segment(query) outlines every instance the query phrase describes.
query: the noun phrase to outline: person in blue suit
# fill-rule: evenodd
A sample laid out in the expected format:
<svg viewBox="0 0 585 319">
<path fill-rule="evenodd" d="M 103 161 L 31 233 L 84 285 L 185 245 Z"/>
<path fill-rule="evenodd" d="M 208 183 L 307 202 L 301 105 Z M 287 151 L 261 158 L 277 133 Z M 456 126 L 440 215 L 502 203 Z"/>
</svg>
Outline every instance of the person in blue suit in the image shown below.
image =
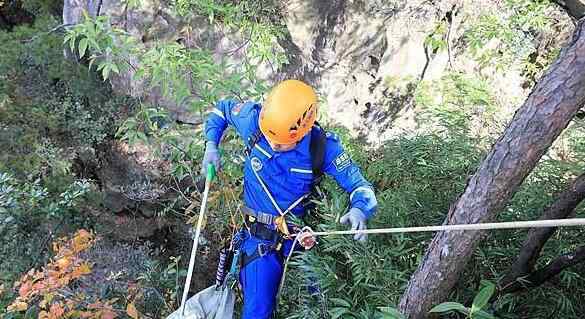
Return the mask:
<svg viewBox="0 0 585 319">
<path fill-rule="evenodd" d="M 242 314 L 243 319 L 269 319 L 274 313 L 277 293 L 283 270 L 283 257 L 290 252 L 291 240 L 286 237 L 278 222 L 292 214 L 300 217 L 306 213 L 306 200 L 317 177 L 314 165 L 314 152 L 311 140 L 323 136 L 320 170 L 333 178 L 349 195 L 351 209 L 339 219 L 341 223 L 349 224 L 353 230 L 365 230 L 367 221 L 376 213 L 377 203 L 372 185 L 362 176 L 359 168 L 345 151 L 335 133 L 325 132 L 315 123 L 318 109 L 316 94 L 312 87 L 299 80 L 287 80 L 278 84 L 270 91 L 264 104 L 226 100 L 219 101 L 207 118 L 205 128 L 206 146 L 202 166 L 204 172 L 210 163 L 221 169 L 221 164 L 218 146 L 226 128 L 231 125 L 247 145 L 244 173 L 244 204 L 243 211 L 246 215 L 246 234 L 241 248 L 242 256 L 242 267 L 240 273 L 240 281 L 243 290 L 244 304 Z M 355 234 L 354 240 L 366 241 L 366 234 Z"/>
</svg>

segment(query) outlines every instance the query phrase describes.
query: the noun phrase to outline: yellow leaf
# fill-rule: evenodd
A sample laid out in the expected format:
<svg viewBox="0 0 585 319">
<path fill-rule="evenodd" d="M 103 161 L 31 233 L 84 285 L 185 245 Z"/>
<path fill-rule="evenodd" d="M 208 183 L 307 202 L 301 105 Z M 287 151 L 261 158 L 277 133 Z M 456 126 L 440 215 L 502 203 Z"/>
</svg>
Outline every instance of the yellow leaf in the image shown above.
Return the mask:
<svg viewBox="0 0 585 319">
<path fill-rule="evenodd" d="M 84 262 L 75 269 L 72 273 L 73 277 L 77 277 L 91 273 L 91 269 L 90 265 L 86 262 Z"/>
<path fill-rule="evenodd" d="M 4 284 L 0 284 L 0 296 L 5 292 L 5 288 Z"/>
<path fill-rule="evenodd" d="M 47 307 L 52 301 L 54 297 L 55 296 L 51 293 L 45 294 L 43 300 L 39 303 L 39 307 L 42 309 L 47 309 Z"/>
<path fill-rule="evenodd" d="M 69 258 L 63 257 L 65 258 L 60 258 L 60 259 L 56 261 L 57 266 L 62 270 L 66 269 L 71 263 L 71 260 Z"/>
<path fill-rule="evenodd" d="M 15 301 L 15 302 L 7 307 L 7 311 L 10 312 L 17 312 L 24 311 L 28 309 L 28 304 L 25 302 L 19 301 Z"/>
<path fill-rule="evenodd" d="M 129 316 L 134 319 L 139 319 L 139 314 L 133 302 L 129 303 L 127 305 L 126 311 Z"/>
<path fill-rule="evenodd" d="M 79 252 L 84 250 L 88 248 L 91 244 L 91 240 L 93 239 L 93 235 L 87 231 L 83 229 L 82 229 L 78 231 L 77 232 L 72 240 L 73 248 L 75 252 Z"/>
</svg>

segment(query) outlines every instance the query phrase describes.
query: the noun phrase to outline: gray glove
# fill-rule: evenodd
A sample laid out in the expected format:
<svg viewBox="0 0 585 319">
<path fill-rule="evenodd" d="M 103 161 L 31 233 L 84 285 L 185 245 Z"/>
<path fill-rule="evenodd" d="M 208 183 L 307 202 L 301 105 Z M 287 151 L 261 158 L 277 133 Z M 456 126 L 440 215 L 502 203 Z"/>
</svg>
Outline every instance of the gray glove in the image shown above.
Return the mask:
<svg viewBox="0 0 585 319">
<path fill-rule="evenodd" d="M 210 164 L 214 164 L 216 171 L 220 171 L 221 167 L 220 154 L 216 143 L 211 141 L 206 141 L 206 147 L 201 167 L 201 174 L 205 175 L 207 171 L 207 166 Z"/>
<path fill-rule="evenodd" d="M 351 224 L 351 230 L 363 230 L 367 229 L 367 219 L 364 213 L 358 208 L 351 208 L 346 214 L 341 217 L 340 222 L 343 224 Z M 365 242 L 367 239 L 367 234 L 361 233 L 354 235 L 354 239 L 361 242 Z"/>
</svg>

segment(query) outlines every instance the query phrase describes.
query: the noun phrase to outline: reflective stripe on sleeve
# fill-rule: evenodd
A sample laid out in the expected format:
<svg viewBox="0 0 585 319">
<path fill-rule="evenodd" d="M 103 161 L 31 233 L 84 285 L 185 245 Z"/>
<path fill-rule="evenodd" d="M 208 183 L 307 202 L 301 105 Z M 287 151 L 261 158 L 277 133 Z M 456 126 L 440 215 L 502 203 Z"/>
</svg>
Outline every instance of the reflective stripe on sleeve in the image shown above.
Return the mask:
<svg viewBox="0 0 585 319">
<path fill-rule="evenodd" d="M 225 116 L 224 115 L 219 109 L 215 108 L 214 108 L 210 111 L 213 113 L 217 115 L 223 119 L 225 120 Z"/>
</svg>

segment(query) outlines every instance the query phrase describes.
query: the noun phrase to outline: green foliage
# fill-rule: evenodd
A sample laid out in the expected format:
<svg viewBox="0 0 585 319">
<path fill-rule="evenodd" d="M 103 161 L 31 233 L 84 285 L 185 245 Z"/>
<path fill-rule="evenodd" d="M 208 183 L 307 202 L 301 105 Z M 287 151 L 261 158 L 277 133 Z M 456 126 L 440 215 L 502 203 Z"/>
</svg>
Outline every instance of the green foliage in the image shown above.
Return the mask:
<svg viewBox="0 0 585 319">
<path fill-rule="evenodd" d="M 443 313 L 458 312 L 465 315 L 466 318 L 475 319 L 495 319 L 495 316 L 483 310 L 489 302 L 489 300 L 495 291 L 495 285 L 488 281 L 482 281 L 480 289 L 473 301 L 471 308 L 466 307 L 460 303 L 454 302 L 445 302 L 433 307 L 430 311 L 430 313 Z"/>
<path fill-rule="evenodd" d="M 482 66 L 495 65 L 498 70 L 503 71 L 517 60 L 524 61 L 536 49 L 534 45 L 536 36 L 539 32 L 546 32 L 551 28 L 552 20 L 548 14 L 551 4 L 549 0 L 505 0 L 508 13 L 495 12 L 491 14 L 482 14 L 466 33 L 466 38 L 469 49 Z"/>
<path fill-rule="evenodd" d="M 123 0 L 123 1 L 126 5 L 126 9 L 137 9 L 141 7 L 142 3 L 143 0 Z"/>
<path fill-rule="evenodd" d="M 62 193 L 51 195 L 59 200 L 51 199 L 48 189 L 42 186 L 39 179 L 29 182 L 21 183 L 6 173 L 0 173 L 0 213 L 5 214 L 14 218 L 30 215 L 43 215 L 56 216 L 65 209 L 71 208 L 80 197 L 89 192 L 90 184 L 85 180 L 76 181 L 71 184 Z"/>
<path fill-rule="evenodd" d="M 113 97 L 110 89 L 102 84 L 94 73 L 88 73 L 86 68 L 63 58 L 63 37 L 57 33 L 45 33 L 46 30 L 54 28 L 57 23 L 53 18 L 42 16 L 35 19 L 35 25 L 15 27 L 12 32 L 0 32 L 0 40 L 7 45 L 0 46 L 0 124 L 3 128 L 0 134 L 0 145 L 5 151 L 0 156 L 0 169 L 10 171 L 20 178 L 30 175 L 35 176 L 39 175 L 48 180 L 60 175 L 64 177 L 70 173 L 72 154 L 69 148 L 75 146 L 92 147 L 111 137 L 118 121 L 124 116 L 123 112 L 132 109 L 132 101 L 124 97 Z"/>
<path fill-rule="evenodd" d="M 286 62 L 284 54 L 274 50 L 274 44 L 278 38 L 282 36 L 282 28 L 252 18 L 262 7 L 254 7 L 246 2 L 239 4 L 221 3 L 205 0 L 191 0 L 175 2 L 175 8 L 182 14 L 192 11 L 209 16 L 210 24 L 216 21 L 215 17 L 221 17 L 224 25 L 248 36 L 244 45 L 246 58 L 240 65 L 229 65 L 223 60 L 219 63 L 214 59 L 211 52 L 204 49 L 186 47 L 177 43 L 157 43 L 152 47 L 147 49 L 138 44 L 132 37 L 122 30 L 112 27 L 107 17 L 100 16 L 93 20 L 86 13 L 84 22 L 69 30 L 65 38 L 65 43 L 82 58 L 88 53 L 89 66 L 96 64 L 104 79 L 108 79 L 111 75 L 126 71 L 131 64 L 131 55 L 139 61 L 139 68 L 135 73 L 135 80 L 145 80 L 151 88 L 160 87 L 166 97 L 172 99 L 180 105 L 195 94 L 199 97 L 189 101 L 192 111 L 197 111 L 215 103 L 221 95 L 229 94 L 247 98 L 258 99 L 266 89 L 256 78 L 256 66 L 260 63 L 267 62 L 277 67 Z M 250 83 L 246 87 L 241 83 Z"/>
<path fill-rule="evenodd" d="M 57 16 L 61 11 L 63 7 L 62 1 L 48 0 L 27 0 L 25 1 L 21 1 L 22 5 L 22 9 L 27 11 L 36 16 L 42 16 L 40 17 L 46 16 L 50 14 Z M 1 7 L 1 1 L 0 4 Z"/>
<path fill-rule="evenodd" d="M 81 57 L 88 57 L 90 69 L 95 64 L 105 80 L 125 71 L 134 71 L 134 80 L 146 83 L 146 89 L 160 89 L 163 95 L 178 105 L 187 107 L 191 113 L 200 112 L 215 104 L 221 98 L 229 96 L 242 100 L 246 99 L 259 100 L 267 88 L 257 77 L 257 66 L 261 63 L 267 63 L 276 68 L 286 62 L 283 52 L 274 51 L 274 43 L 282 34 L 282 26 L 262 18 L 268 10 L 276 13 L 276 7 L 248 1 L 238 3 L 201 0 L 175 1 L 175 8 L 187 22 L 195 18 L 191 13 L 207 16 L 210 24 L 218 23 L 245 37 L 245 42 L 238 48 L 226 54 L 226 59 L 217 61 L 212 52 L 202 48 L 191 48 L 175 42 L 157 42 L 147 48 L 134 40 L 123 31 L 112 28 L 107 18 L 99 17 L 94 20 L 86 16 L 84 23 L 76 26 L 67 32 L 65 43 Z M 172 177 L 180 180 L 188 176 L 194 178 L 198 171 L 192 169 L 197 166 L 202 150 L 201 141 L 194 140 L 191 132 L 178 125 L 156 106 L 143 104 L 137 113 L 119 127 L 117 137 L 132 143 L 140 142 L 156 146 L 158 154 L 172 161 Z M 243 53 L 245 57 L 241 63 L 236 64 L 227 62 L 230 55 Z M 139 6 L 139 3 L 131 2 L 128 6 Z M 139 63 L 132 67 L 131 58 Z"/>
<path fill-rule="evenodd" d="M 437 25 L 434 31 L 425 38 L 424 44 L 432 53 L 436 53 L 439 51 L 447 49 L 447 41 L 448 25 L 446 21 L 440 21 Z"/>
<path fill-rule="evenodd" d="M 224 71 L 228 67 L 224 64 L 215 64 L 211 52 L 203 50 L 187 50 L 184 46 L 177 44 L 159 44 L 141 56 L 141 65 L 134 77 L 146 79 L 151 87 L 160 87 L 164 95 L 174 99 L 177 104 L 181 104 L 188 100 L 192 111 L 198 111 L 214 104 L 222 93 L 237 89 L 237 87 L 231 86 L 235 81 L 229 78 L 223 83 Z M 197 91 L 201 97 L 197 99 L 191 98 Z M 237 81 L 242 79 L 234 79 Z"/>
<path fill-rule="evenodd" d="M 139 66 L 135 71 L 135 79 L 145 81 L 149 88 L 160 88 L 164 96 L 173 100 L 180 105 L 187 105 L 192 112 L 204 110 L 225 95 L 235 96 L 241 100 L 245 98 L 258 99 L 267 88 L 256 79 L 256 64 L 269 60 L 278 66 L 283 63 L 282 55 L 274 52 L 272 44 L 275 40 L 276 30 L 272 26 L 263 24 L 249 18 L 248 14 L 253 14 L 256 9 L 252 9 L 249 4 L 216 3 L 208 1 L 178 1 L 175 8 L 183 15 L 192 10 L 209 16 L 211 22 L 216 21 L 215 17 L 221 17 L 223 22 L 245 34 L 249 31 L 249 36 L 246 54 L 248 58 L 240 65 L 229 65 L 223 60 L 220 64 L 213 58 L 212 53 L 204 49 L 186 47 L 176 43 L 157 43 L 149 49 L 141 47 L 124 32 L 111 27 L 106 18 L 99 17 L 94 21 L 86 16 L 85 22 L 70 30 L 64 41 L 82 57 L 89 53 L 90 68 L 95 63 L 105 79 L 126 69 L 130 63 L 130 54 L 139 61 Z M 145 120 L 144 113 L 139 113 L 137 118 L 129 119 L 119 132 L 119 136 L 134 142 L 139 140 L 146 141 L 147 133 L 139 130 L 146 128 L 152 129 Z M 162 139 L 150 141 L 162 145 L 180 133 L 172 132 L 172 128 L 157 137 Z M 179 176 L 184 170 L 185 166 L 179 166 Z M 148 110 L 149 106 L 143 106 L 142 110 Z M 165 118 L 166 123 L 173 122 Z M 175 159 L 181 156 L 170 156 Z"/>
<path fill-rule="evenodd" d="M 24 271 L 42 264 L 48 256 L 48 245 L 52 239 L 77 226 L 86 227 L 92 223 L 81 207 L 87 204 L 86 197 L 95 195 L 95 187 L 80 175 L 86 176 L 85 170 L 80 170 L 80 154 L 95 156 L 97 146 L 111 139 L 119 123 L 133 107 L 133 101 L 125 97 L 114 97 L 110 88 L 84 66 L 63 58 L 63 37 L 59 32 L 59 22 L 49 15 L 44 14 L 36 17 L 33 25 L 16 26 L 9 32 L 0 31 L 0 101 L 0 147 L 3 151 L 0 156 L 0 240 L 4 243 L 0 249 L 0 280 L 8 290 L 16 278 Z M 4 309 L 9 298 L 0 300 L 0 309 Z M 10 296 L 12 292 L 7 292 L 1 297 Z M 98 205 L 99 201 L 93 200 L 92 204 Z"/>
<path fill-rule="evenodd" d="M 466 134 L 471 134 L 472 126 L 478 126 L 484 130 L 496 124 L 495 115 L 497 109 L 496 100 L 491 92 L 491 88 L 487 81 L 481 77 L 471 76 L 459 73 L 448 73 L 439 80 L 431 82 L 423 82 L 418 85 L 414 96 L 416 104 L 422 107 L 424 111 L 419 118 L 422 123 L 430 127 L 437 125 L 440 131 L 459 132 Z M 475 134 L 482 134 L 481 130 L 475 130 Z M 489 130 L 492 132 L 498 134 L 493 130 Z"/>
<path fill-rule="evenodd" d="M 585 171 L 585 164 L 582 160 L 585 156 L 584 150 L 574 146 L 573 141 L 581 140 L 584 131 L 578 124 L 578 119 L 561 136 L 553 149 L 546 155 L 528 177 L 504 210 L 498 215 L 498 221 L 534 220 L 539 218 L 545 208 L 555 200 L 559 192 L 565 188 L 568 181 Z M 579 318 L 584 309 L 581 305 L 579 296 L 583 295 L 583 277 L 572 274 L 582 272 L 583 266 L 577 266 L 540 287 L 531 289 L 531 293 L 499 296 L 491 306 L 497 316 L 514 318 L 514 314 L 529 318 L 546 318 L 550 317 Z M 467 288 L 484 278 L 496 281 L 503 277 L 517 256 L 518 251 L 526 237 L 526 230 L 489 232 L 476 253 L 475 260 L 470 263 L 456 292 L 450 299 L 455 300 L 469 300 L 472 292 Z M 557 230 L 556 234 L 547 242 L 535 268 L 540 268 L 559 256 L 573 251 L 582 244 L 584 233 L 582 229 L 565 228 Z M 576 210 L 577 217 L 585 215 L 585 205 L 580 205 Z M 566 147 L 572 151 L 560 157 L 553 155 L 562 151 Z"/>
<path fill-rule="evenodd" d="M 97 70 L 101 72 L 104 80 L 109 79 L 110 73 L 119 74 L 121 70 L 125 71 L 130 60 L 130 56 L 136 51 L 136 42 L 134 38 L 129 35 L 123 30 L 116 28 L 112 28 L 108 16 L 100 16 L 94 19 L 84 12 L 84 20 L 83 22 L 68 30 L 67 34 L 64 39 L 65 44 L 68 44 L 71 51 L 79 53 L 79 58 L 84 58 L 88 53 L 89 68 L 96 63 Z"/>
<path fill-rule="evenodd" d="M 181 297 L 180 293 L 184 283 L 185 278 L 187 274 L 187 270 L 180 266 L 181 256 L 177 257 L 171 256 L 168 262 L 163 262 L 149 259 L 145 265 L 145 270 L 136 278 L 140 284 L 145 287 L 150 287 L 160 293 L 159 296 L 163 296 L 162 301 L 162 305 L 160 298 L 156 304 L 152 305 L 145 304 L 144 307 L 148 309 L 150 313 L 157 313 L 159 317 L 169 314 L 180 306 Z M 165 302 L 167 299 L 169 302 Z"/>
</svg>

